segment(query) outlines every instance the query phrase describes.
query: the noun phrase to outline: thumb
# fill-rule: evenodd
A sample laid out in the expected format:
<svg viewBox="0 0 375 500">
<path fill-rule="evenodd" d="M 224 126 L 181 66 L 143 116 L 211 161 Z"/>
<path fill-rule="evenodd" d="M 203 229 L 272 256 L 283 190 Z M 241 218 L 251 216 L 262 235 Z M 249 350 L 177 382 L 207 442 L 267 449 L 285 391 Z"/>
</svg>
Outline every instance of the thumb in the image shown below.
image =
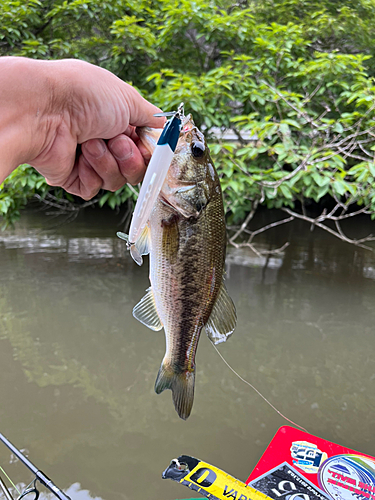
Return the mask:
<svg viewBox="0 0 375 500">
<path fill-rule="evenodd" d="M 153 114 L 162 112 L 159 108 L 152 104 L 141 96 L 136 89 L 126 83 L 127 87 L 126 97 L 129 107 L 129 124 L 135 127 L 140 126 L 146 126 L 154 128 L 163 128 L 165 121 L 165 117 L 154 117 Z"/>
</svg>

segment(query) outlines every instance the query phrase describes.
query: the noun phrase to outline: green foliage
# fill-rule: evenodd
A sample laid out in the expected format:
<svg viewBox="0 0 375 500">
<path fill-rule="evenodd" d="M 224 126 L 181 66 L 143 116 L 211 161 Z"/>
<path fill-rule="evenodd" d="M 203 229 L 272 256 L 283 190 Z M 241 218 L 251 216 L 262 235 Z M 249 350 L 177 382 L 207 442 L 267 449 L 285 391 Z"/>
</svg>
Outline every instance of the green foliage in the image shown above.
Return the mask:
<svg viewBox="0 0 375 500">
<path fill-rule="evenodd" d="M 224 0 L 142 0 L 138 2 L 127 0 L 100 1 L 96 0 L 39 0 L 18 1 L 4 0 L 0 6 L 0 53 L 42 58 L 78 57 L 107 68 L 137 87 L 145 97 L 166 110 L 175 109 L 182 100 L 187 111 L 192 112 L 197 125 L 205 129 L 222 182 L 229 221 L 241 221 L 256 201 L 272 208 L 332 200 L 346 206 L 355 203 L 365 206 L 375 214 L 374 141 L 375 125 L 373 114 L 375 107 L 374 63 L 371 58 L 375 50 L 373 19 L 375 12 L 375 0 L 354 0 L 338 3 L 333 0 L 267 0 L 249 5 L 245 2 L 238 4 Z M 23 166 L 5 182 L 0 197 L 0 211 L 13 219 L 28 199 L 37 193 L 42 197 L 52 190 L 32 169 Z M 114 193 L 101 193 L 99 205 L 107 204 L 115 209 L 134 194 L 126 187 Z M 237 139 L 229 144 L 212 133 L 212 127 L 235 130 Z"/>
<path fill-rule="evenodd" d="M 12 224 L 17 220 L 20 214 L 20 210 L 25 207 L 28 201 L 34 197 L 37 193 L 43 197 L 48 191 L 48 186 L 44 178 L 36 172 L 33 168 L 28 165 L 21 165 L 14 171 L 11 174 L 0 187 L 0 213 L 4 218 L 6 222 Z"/>
<path fill-rule="evenodd" d="M 255 4 L 257 18 L 266 23 L 276 22 L 282 24 L 290 22 L 303 25 L 305 38 L 311 41 L 311 47 L 316 50 L 329 52 L 335 50 L 345 53 L 355 53 L 362 52 L 366 54 L 373 54 L 375 33 L 373 20 L 375 13 L 375 3 L 371 0 L 347 0 L 339 3 L 335 0 L 289 0 L 265 0 Z"/>
</svg>

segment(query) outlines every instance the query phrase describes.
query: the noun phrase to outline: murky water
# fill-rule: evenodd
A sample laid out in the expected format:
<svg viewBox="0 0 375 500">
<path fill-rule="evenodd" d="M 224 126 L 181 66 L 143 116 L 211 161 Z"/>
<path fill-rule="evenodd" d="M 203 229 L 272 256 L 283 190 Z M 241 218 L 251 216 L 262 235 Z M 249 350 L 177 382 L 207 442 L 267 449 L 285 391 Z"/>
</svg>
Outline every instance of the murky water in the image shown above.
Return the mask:
<svg viewBox="0 0 375 500">
<path fill-rule="evenodd" d="M 39 213 L 29 213 L 15 230 L 0 233 L 0 431 L 18 446 L 25 449 L 32 460 L 74 498 L 168 500 L 193 496 L 185 487 L 161 479 L 161 473 L 171 459 L 181 454 L 191 454 L 245 480 L 278 428 L 286 423 L 261 398 L 228 370 L 204 334 L 198 347 L 195 403 L 191 417 L 185 422 L 179 419 L 173 408 L 170 390 L 157 397 L 152 389 L 164 352 L 164 333 L 150 331 L 132 318 L 131 310 L 149 285 L 147 262 L 140 269 L 125 252 L 125 244 L 116 238 L 120 217 L 108 212 L 88 211 L 73 223 L 48 230 L 57 222 Z M 266 261 L 245 250 L 229 252 L 227 286 L 236 304 L 239 318 L 236 333 L 219 350 L 238 372 L 258 388 L 279 410 L 314 434 L 369 454 L 375 454 L 375 254 L 346 244 L 319 230 L 310 233 L 308 225 L 296 223 L 265 234 L 259 242 L 263 248 L 276 247 L 289 240 L 290 244 L 282 255 Z M 17 482 L 30 481 L 30 474 L 19 464 L 9 464 L 9 453 L 0 444 L 0 462 Z M 357 219 L 348 230 L 361 236 L 375 224 L 366 219 Z"/>
</svg>

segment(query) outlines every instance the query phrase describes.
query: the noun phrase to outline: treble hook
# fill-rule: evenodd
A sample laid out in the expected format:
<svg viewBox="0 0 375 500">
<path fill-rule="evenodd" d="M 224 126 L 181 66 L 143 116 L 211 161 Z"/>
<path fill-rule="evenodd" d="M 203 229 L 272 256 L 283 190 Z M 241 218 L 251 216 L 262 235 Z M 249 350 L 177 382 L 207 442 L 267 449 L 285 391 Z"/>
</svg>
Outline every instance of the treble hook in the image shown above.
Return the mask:
<svg viewBox="0 0 375 500">
<path fill-rule="evenodd" d="M 178 111 L 163 112 L 154 114 L 153 116 L 158 117 L 173 117 L 175 116 L 180 119 L 183 120 L 184 116 L 184 104 L 182 101 L 177 110 Z"/>
</svg>

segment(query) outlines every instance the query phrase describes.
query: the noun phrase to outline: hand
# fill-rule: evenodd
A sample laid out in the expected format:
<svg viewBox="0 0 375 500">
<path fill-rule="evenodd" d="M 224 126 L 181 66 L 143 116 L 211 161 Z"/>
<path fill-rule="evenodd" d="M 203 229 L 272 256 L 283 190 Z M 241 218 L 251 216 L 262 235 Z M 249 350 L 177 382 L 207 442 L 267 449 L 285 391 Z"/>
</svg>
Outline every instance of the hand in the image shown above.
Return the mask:
<svg viewBox="0 0 375 500">
<path fill-rule="evenodd" d="M 0 58 L 0 74 L 2 61 L 7 60 L 13 70 L 13 77 L 20 80 L 14 86 L 17 90 L 16 104 L 23 97 L 31 108 L 30 113 L 9 113 L 24 125 L 23 130 L 31 130 L 30 137 L 18 137 L 18 143 L 25 140 L 24 156 L 15 163 L 28 163 L 35 167 L 46 179 L 49 184 L 63 187 L 67 191 L 88 200 L 93 197 L 102 188 L 113 191 L 117 190 L 127 182 L 135 184 L 142 179 L 150 156 L 135 133 L 135 126 L 163 127 L 164 118 L 156 118 L 152 115 L 160 110 L 141 97 L 135 89 L 104 69 L 79 60 L 38 61 L 21 58 Z M 0 78 L 0 94 L 9 109 L 12 105 L 10 91 L 5 91 Z M 15 147 L 15 157 L 18 152 Z"/>
</svg>

